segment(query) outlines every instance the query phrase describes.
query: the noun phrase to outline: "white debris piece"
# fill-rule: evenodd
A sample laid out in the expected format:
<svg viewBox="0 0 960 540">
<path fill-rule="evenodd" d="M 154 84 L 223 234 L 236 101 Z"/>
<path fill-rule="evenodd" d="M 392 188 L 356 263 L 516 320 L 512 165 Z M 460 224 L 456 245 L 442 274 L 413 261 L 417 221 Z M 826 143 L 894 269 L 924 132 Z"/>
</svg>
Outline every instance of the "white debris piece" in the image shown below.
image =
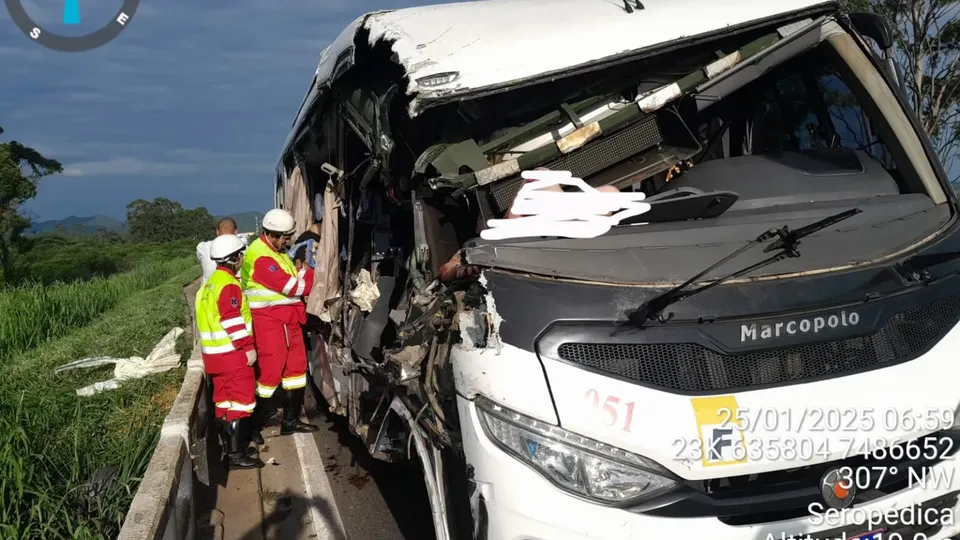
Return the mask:
<svg viewBox="0 0 960 540">
<path fill-rule="evenodd" d="M 175 327 L 168 332 L 158 343 L 146 358 L 136 357 L 121 358 L 101 357 L 90 357 L 74 361 L 56 368 L 54 373 L 60 373 L 74 369 L 98 367 L 111 364 L 115 365 L 113 379 L 102 381 L 79 389 L 75 392 L 80 396 L 90 396 L 104 391 L 118 388 L 121 381 L 142 378 L 146 376 L 167 371 L 179 366 L 180 362 L 180 354 L 175 351 L 176 341 L 184 332 L 183 328 Z"/>
<path fill-rule="evenodd" d="M 502 349 L 502 343 L 500 339 L 500 326 L 503 320 L 496 308 L 496 304 L 493 296 L 491 292 L 487 292 L 485 296 L 488 327 L 488 334 L 487 341 L 488 347 L 492 348 L 499 354 Z"/>
<path fill-rule="evenodd" d="M 373 281 L 370 272 L 366 269 L 361 269 L 355 279 L 355 287 L 350 293 L 351 300 L 364 312 L 368 312 L 372 311 L 374 305 L 379 298 L 380 294 L 377 286 Z"/>
</svg>

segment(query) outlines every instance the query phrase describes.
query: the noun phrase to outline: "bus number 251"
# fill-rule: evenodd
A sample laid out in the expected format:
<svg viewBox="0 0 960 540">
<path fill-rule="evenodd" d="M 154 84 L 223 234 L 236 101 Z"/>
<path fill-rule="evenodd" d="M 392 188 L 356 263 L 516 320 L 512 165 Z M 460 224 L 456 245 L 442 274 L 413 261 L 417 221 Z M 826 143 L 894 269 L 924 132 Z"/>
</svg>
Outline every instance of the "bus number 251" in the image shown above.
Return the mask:
<svg viewBox="0 0 960 540">
<path fill-rule="evenodd" d="M 589 389 L 585 394 L 584 398 L 587 402 L 587 406 L 600 415 L 604 424 L 610 427 L 616 427 L 625 432 L 631 432 L 633 415 L 634 414 L 635 402 L 624 402 L 618 397 L 609 395 L 602 399 L 600 393 L 594 389 Z"/>
</svg>

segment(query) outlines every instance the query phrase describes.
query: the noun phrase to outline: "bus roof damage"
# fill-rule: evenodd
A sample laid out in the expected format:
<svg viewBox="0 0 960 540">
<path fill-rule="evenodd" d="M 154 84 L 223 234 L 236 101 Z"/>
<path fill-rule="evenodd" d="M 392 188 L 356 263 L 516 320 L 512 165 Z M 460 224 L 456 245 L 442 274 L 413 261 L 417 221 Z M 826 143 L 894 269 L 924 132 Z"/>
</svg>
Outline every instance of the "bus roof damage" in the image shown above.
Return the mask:
<svg viewBox="0 0 960 540">
<path fill-rule="evenodd" d="M 297 132 L 324 90 L 357 64 L 357 51 L 384 43 L 389 44 L 393 61 L 402 67 L 406 93 L 410 98 L 408 114 L 415 117 L 428 108 L 450 100 L 474 97 L 571 74 L 579 69 L 594 70 L 628 60 L 665 47 L 676 48 L 693 41 L 800 14 L 810 16 L 834 11 L 837 2 L 820 0 L 754 0 L 732 4 L 701 0 L 680 3 L 658 0 L 635 2 L 636 8 L 602 0 L 538 0 L 519 4 L 504 3 L 502 9 L 496 8 L 497 0 L 448 4 L 366 13 L 349 24 L 332 44 L 322 51 L 314 79 L 294 122 L 293 133 Z M 577 27 L 557 33 L 572 19 L 578 21 Z M 693 10 L 698 16 L 688 17 Z"/>
<path fill-rule="evenodd" d="M 573 0 L 537 1 L 504 5 L 509 11 L 471 3 L 438 5 L 371 14 L 362 19 L 371 45 L 379 41 L 389 42 L 397 62 L 403 66 L 407 77 L 407 94 L 417 95 L 410 108 L 415 116 L 422 105 L 442 98 L 504 89 L 545 77 L 552 77 L 586 65 L 592 70 L 661 44 L 680 45 L 685 37 L 706 35 L 714 32 L 734 30 L 745 23 L 829 3 L 821 0 L 751 1 L 732 4 L 702 1 L 691 4 L 655 0 L 636 4 L 640 9 L 633 14 L 610 2 Z M 578 26 L 562 32 L 553 31 L 567 24 L 575 12 Z M 695 9 L 699 16 L 695 18 L 685 16 Z"/>
</svg>

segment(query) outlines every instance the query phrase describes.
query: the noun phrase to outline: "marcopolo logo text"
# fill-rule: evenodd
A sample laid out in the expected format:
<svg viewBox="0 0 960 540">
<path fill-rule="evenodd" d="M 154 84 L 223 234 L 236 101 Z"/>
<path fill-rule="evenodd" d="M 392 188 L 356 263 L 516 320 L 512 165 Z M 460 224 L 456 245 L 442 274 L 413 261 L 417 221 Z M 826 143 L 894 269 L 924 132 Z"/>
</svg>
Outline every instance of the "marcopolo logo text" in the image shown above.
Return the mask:
<svg viewBox="0 0 960 540">
<path fill-rule="evenodd" d="M 856 312 L 841 311 L 840 313 L 830 315 L 767 323 L 760 323 L 742 324 L 740 336 L 742 342 L 759 341 L 794 335 L 817 334 L 824 330 L 856 326 L 860 321 L 860 315 Z"/>
</svg>

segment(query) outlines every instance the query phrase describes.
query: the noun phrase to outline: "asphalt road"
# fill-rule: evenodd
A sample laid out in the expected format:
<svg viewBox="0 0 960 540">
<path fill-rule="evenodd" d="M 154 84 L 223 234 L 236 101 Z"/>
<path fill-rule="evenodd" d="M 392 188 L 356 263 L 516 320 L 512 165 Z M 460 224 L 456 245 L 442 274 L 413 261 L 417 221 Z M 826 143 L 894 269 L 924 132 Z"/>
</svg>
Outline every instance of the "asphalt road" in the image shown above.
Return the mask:
<svg viewBox="0 0 960 540">
<path fill-rule="evenodd" d="M 314 435 L 321 455 L 333 494 L 349 539 L 354 540 L 434 540 L 434 535 L 429 506 L 422 476 L 415 461 L 410 464 L 391 464 L 378 461 L 369 456 L 359 439 L 349 433 L 345 418 L 326 412 L 324 407 L 317 407 L 316 401 L 311 395 L 306 406 L 312 421 L 320 425 L 321 430 Z"/>
</svg>

